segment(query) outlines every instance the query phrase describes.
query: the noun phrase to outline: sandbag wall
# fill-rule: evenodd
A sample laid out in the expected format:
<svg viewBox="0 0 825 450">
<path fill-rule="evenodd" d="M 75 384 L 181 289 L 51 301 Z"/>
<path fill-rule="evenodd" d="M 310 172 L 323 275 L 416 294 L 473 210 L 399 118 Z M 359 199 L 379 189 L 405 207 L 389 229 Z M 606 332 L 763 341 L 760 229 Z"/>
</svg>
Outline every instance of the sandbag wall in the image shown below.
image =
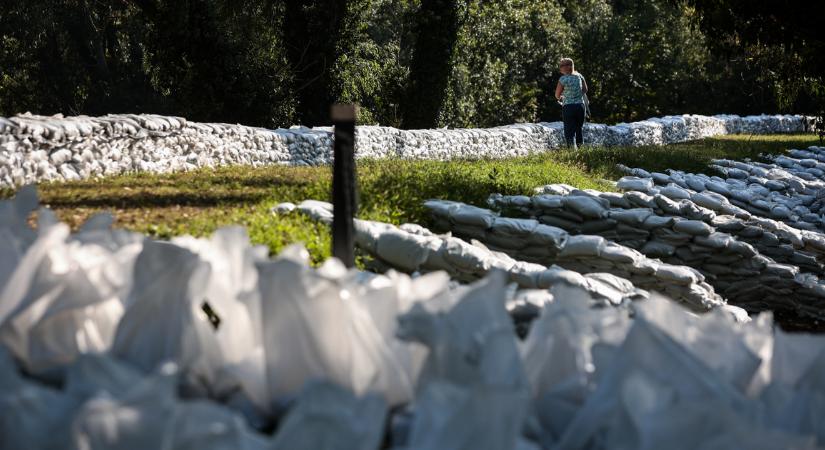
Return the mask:
<svg viewBox="0 0 825 450">
<path fill-rule="evenodd" d="M 263 165 L 269 164 L 316 165 L 330 163 L 332 155 L 332 129 L 328 127 L 279 129 L 273 130 L 227 124 L 190 122 L 183 118 L 153 115 L 110 115 L 99 117 L 73 116 L 75 117 L 23 115 L 0 119 L 0 187 L 10 187 L 50 180 L 72 180 L 137 171 L 165 172 L 229 164 Z M 377 158 L 387 157 L 437 159 L 493 157 L 498 158 L 517 156 L 559 148 L 564 144 L 562 123 L 517 124 L 487 129 L 401 130 L 389 127 L 373 126 L 357 127 L 356 151 L 358 157 Z M 800 132 L 810 128 L 810 118 L 803 116 L 714 116 L 682 115 L 615 125 L 587 124 L 584 129 L 587 144 L 613 146 L 659 145 L 723 134 Z"/>
<path fill-rule="evenodd" d="M 509 281 L 518 285 L 520 289 L 546 291 L 560 285 L 571 286 L 584 290 L 592 297 L 594 305 L 623 305 L 635 299 L 642 299 L 650 297 L 647 292 L 634 286 L 629 280 L 606 273 L 580 273 L 553 266 L 548 267 L 538 264 L 515 260 L 505 253 L 492 251 L 477 241 L 471 243 L 449 235 L 439 235 L 417 224 L 404 224 L 398 227 L 382 222 L 355 219 L 355 241 L 358 246 L 387 267 L 408 273 L 444 271 L 454 280 L 465 282 L 475 281 L 488 275 L 491 270 L 500 270 L 507 274 Z M 296 210 L 328 225 L 332 224 L 332 203 L 308 200 L 297 205 L 283 204 L 275 208 L 281 214 Z"/>
<path fill-rule="evenodd" d="M 477 239 L 491 248 L 508 254 L 516 259 L 549 266 L 554 264 L 579 273 L 608 273 L 627 279 L 639 288 L 659 291 L 697 311 L 705 311 L 726 303 L 706 281 L 701 273 L 689 267 L 664 263 L 647 257 L 635 250 L 597 235 L 584 234 L 572 235 L 560 228 L 540 223 L 536 220 L 501 217 L 491 211 L 456 202 L 441 200 L 430 200 L 424 204 L 431 212 L 437 228 L 448 230 L 465 239 Z"/>
<path fill-rule="evenodd" d="M 728 208 L 727 203 L 735 206 L 736 215 L 743 216 L 742 209 L 753 215 L 782 221 L 797 229 L 823 231 L 822 201 L 819 197 L 825 192 L 825 180 L 814 159 L 799 159 L 780 156 L 772 157 L 775 163 L 766 163 L 747 161 L 714 160 L 712 167 L 725 177 L 687 173 L 669 169 L 667 174 L 648 172 L 642 169 L 618 167 L 637 177 L 651 180 L 634 182 L 629 178 L 625 180 L 626 185 L 642 191 L 648 186 L 655 184 L 701 193 L 699 198 L 716 210 L 720 204 Z M 811 147 L 805 154 L 822 151 L 820 147 Z M 797 150 L 792 150 L 791 154 L 799 154 Z M 677 193 L 673 190 L 674 195 L 687 195 Z"/>
<path fill-rule="evenodd" d="M 819 278 L 823 267 L 812 257 L 802 252 L 794 252 L 814 273 L 800 271 L 797 265 L 781 264 L 762 254 L 753 245 L 714 227 L 715 223 L 725 230 L 737 230 L 733 223 L 743 223 L 734 216 L 718 216 L 712 211 L 683 198 L 678 203 L 659 193 L 648 194 L 637 191 L 628 191 L 621 194 L 588 190 L 583 192 L 563 185 L 550 185 L 539 189 L 551 193 L 530 197 L 492 195 L 489 200 L 492 207 L 509 216 L 534 218 L 543 223 L 560 227 L 573 234 L 591 233 L 638 250 L 647 256 L 673 264 L 689 266 L 699 270 L 722 296 L 731 302 L 753 311 L 770 309 L 788 310 L 818 318 L 825 316 L 825 284 Z M 627 185 L 638 180 L 620 180 L 619 186 Z"/>
</svg>

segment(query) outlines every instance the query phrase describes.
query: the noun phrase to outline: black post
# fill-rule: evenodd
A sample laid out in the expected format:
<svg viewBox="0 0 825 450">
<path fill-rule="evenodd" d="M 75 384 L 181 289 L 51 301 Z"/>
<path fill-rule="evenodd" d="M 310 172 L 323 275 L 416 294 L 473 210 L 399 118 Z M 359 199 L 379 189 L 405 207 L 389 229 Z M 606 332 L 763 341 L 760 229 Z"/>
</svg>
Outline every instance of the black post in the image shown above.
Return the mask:
<svg viewBox="0 0 825 450">
<path fill-rule="evenodd" d="M 357 210 L 354 150 L 355 141 L 354 136 L 355 131 L 356 107 L 350 104 L 334 104 L 331 109 L 331 116 L 334 127 L 333 195 L 332 254 L 339 259 L 348 267 L 354 267 L 354 216 Z"/>
</svg>

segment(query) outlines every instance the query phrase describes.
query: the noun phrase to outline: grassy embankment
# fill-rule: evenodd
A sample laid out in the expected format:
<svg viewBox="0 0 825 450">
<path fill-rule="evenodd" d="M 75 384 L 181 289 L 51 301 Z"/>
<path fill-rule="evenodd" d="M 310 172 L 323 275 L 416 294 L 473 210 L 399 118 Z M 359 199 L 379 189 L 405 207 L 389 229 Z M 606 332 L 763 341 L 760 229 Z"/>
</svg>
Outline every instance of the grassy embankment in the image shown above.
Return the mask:
<svg viewBox="0 0 825 450">
<path fill-rule="evenodd" d="M 273 254 L 292 242 L 304 242 L 316 263 L 329 255 L 330 237 L 327 228 L 299 215 L 274 216 L 269 209 L 282 201 L 300 202 L 305 199 L 329 200 L 332 175 L 329 167 L 290 167 L 276 166 L 257 168 L 235 166 L 164 175 L 136 174 L 80 182 L 43 184 L 39 188 L 42 203 L 55 210 L 60 218 L 75 228 L 93 213 L 110 210 L 116 216 L 116 226 L 162 237 L 184 234 L 203 236 L 224 225 L 241 224 L 247 228 L 254 242 L 268 245 Z M 803 148 L 820 143 L 814 135 L 774 135 L 770 136 L 728 136 L 662 147 L 590 148 L 577 151 L 556 151 L 529 157 L 499 160 L 454 161 L 450 162 L 385 160 L 359 162 L 360 217 L 394 223 L 414 222 L 427 225 L 429 219 L 421 203 L 428 198 L 444 198 L 483 206 L 489 193 L 530 194 L 535 186 L 551 183 L 565 183 L 582 188 L 612 189 L 606 179 L 614 180 L 622 176 L 614 169 L 616 162 L 657 172 L 669 168 L 706 173 L 709 160 L 715 158 L 757 158 L 760 153 L 780 153 L 789 148 Z M 0 190 L 0 198 L 7 198 L 14 193 L 10 190 Z"/>
</svg>

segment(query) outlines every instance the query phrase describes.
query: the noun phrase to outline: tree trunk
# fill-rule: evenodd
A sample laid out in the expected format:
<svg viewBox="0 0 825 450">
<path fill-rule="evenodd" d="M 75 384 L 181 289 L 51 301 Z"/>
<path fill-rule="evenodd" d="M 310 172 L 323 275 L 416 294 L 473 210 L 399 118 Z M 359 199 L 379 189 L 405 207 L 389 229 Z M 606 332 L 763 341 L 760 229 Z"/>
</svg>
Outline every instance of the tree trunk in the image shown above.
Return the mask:
<svg viewBox="0 0 825 450">
<path fill-rule="evenodd" d="M 293 88 L 298 101 L 297 118 L 304 126 L 330 125 L 329 111 L 331 105 L 337 97 L 332 81 L 332 73 L 339 51 L 339 41 L 344 40 L 345 17 L 351 1 L 345 0 L 286 0 L 284 16 L 284 41 L 293 77 Z"/>
<path fill-rule="evenodd" d="M 408 129 L 432 128 L 436 126 L 439 113 L 444 102 L 450 74 L 452 69 L 452 56 L 458 33 L 458 8 L 456 0 L 422 0 L 416 19 L 417 36 L 411 66 L 407 93 L 403 108 L 402 127 Z"/>
</svg>

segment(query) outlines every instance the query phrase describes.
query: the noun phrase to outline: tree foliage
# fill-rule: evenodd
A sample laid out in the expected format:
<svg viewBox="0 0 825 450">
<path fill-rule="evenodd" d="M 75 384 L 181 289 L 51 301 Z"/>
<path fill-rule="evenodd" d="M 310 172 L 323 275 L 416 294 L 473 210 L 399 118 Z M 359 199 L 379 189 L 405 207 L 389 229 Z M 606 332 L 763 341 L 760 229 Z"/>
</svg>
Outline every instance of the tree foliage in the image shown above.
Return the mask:
<svg viewBox="0 0 825 450">
<path fill-rule="evenodd" d="M 439 126 L 462 127 L 492 126 L 521 121 L 558 120 L 559 109 L 553 98 L 559 57 L 570 56 L 589 82 L 593 119 L 606 122 L 625 121 L 672 113 L 729 113 L 817 112 L 825 109 L 825 47 L 820 24 L 825 13 L 822 2 L 747 0 L 148 0 L 95 1 L 91 0 L 0 0 L 0 116 L 29 111 L 42 114 L 100 114 L 124 112 L 152 112 L 185 116 L 193 120 L 234 122 L 267 127 L 328 124 L 329 105 L 335 101 L 361 104 L 360 122 L 417 128 Z"/>
</svg>

